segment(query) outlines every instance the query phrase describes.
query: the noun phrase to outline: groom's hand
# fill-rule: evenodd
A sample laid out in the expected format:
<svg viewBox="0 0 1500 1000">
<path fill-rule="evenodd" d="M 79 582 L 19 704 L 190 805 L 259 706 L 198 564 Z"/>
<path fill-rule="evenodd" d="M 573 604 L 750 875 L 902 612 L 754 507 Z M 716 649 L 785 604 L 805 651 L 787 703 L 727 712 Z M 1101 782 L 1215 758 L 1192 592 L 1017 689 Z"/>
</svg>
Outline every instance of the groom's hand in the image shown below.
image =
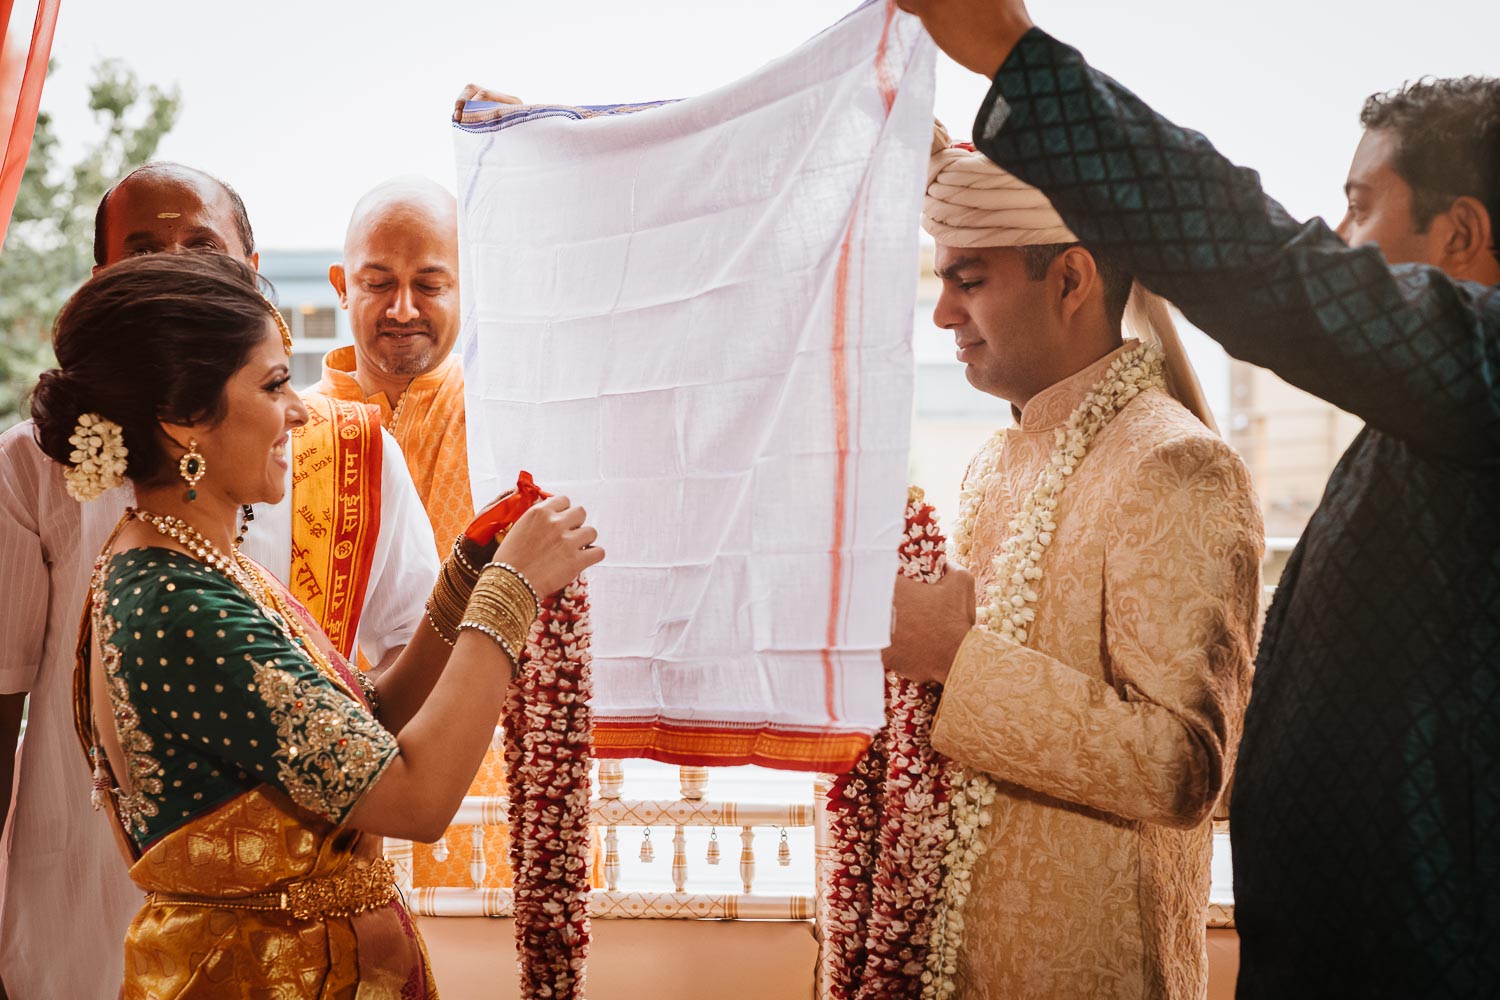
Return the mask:
<svg viewBox="0 0 1500 1000">
<path fill-rule="evenodd" d="M 1019 40 L 1033 25 L 1023 0 L 897 0 L 898 6 L 919 17 L 938 46 L 958 63 L 975 72 L 992 79 Z"/>
<path fill-rule="evenodd" d="M 959 648 L 975 622 L 975 590 L 972 576 L 963 570 L 952 566 L 938 583 L 922 583 L 898 575 L 893 605 L 892 644 L 883 651 L 882 658 L 886 668 L 913 681 L 943 684 Z"/>
</svg>

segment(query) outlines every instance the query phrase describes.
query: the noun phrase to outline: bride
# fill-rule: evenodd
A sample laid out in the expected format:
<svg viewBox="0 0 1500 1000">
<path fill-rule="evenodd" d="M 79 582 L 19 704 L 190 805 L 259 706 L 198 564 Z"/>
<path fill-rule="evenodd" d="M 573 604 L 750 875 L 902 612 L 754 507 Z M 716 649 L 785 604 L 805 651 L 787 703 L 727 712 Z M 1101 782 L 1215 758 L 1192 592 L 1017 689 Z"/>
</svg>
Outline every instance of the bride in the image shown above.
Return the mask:
<svg viewBox="0 0 1500 1000">
<path fill-rule="evenodd" d="M 342 658 L 285 586 L 237 551 L 236 517 L 244 504 L 279 501 L 286 487 L 290 433 L 308 417 L 290 381 L 287 331 L 245 265 L 219 254 L 161 254 L 130 260 L 102 271 L 75 294 L 59 316 L 54 339 L 59 368 L 42 374 L 31 405 L 42 450 L 66 467 L 70 494 L 84 502 L 129 477 L 136 497 L 99 555 L 81 630 L 74 718 L 94 775 L 95 805 L 112 805 L 122 849 L 147 900 L 127 932 L 125 997 L 324 996 L 436 996 L 423 946 L 394 886 L 381 837 L 434 841 L 447 827 L 482 760 L 538 604 L 604 557 L 582 509 L 557 496 L 530 508 L 496 546 L 456 545 L 431 596 L 426 621 L 395 665 L 374 684 Z"/>
</svg>

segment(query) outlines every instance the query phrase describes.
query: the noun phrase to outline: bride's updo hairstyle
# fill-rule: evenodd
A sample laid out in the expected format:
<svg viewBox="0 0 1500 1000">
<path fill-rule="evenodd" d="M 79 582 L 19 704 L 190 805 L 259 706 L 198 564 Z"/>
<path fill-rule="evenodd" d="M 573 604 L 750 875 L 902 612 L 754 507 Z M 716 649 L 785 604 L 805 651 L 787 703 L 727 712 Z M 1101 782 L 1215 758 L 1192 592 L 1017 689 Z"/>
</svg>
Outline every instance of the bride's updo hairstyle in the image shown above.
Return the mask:
<svg viewBox="0 0 1500 1000">
<path fill-rule="evenodd" d="M 99 271 L 72 296 L 57 317 L 52 336 L 58 367 L 42 373 L 30 401 L 36 437 L 45 455 L 66 466 L 75 447 L 69 442 L 83 414 L 97 414 L 121 426 L 128 457 L 126 476 L 137 482 L 151 482 L 169 466 L 158 422 L 216 425 L 225 415 L 224 386 L 266 335 L 270 307 L 259 291 L 257 274 L 240 261 L 220 253 L 157 253 L 129 259 Z"/>
</svg>

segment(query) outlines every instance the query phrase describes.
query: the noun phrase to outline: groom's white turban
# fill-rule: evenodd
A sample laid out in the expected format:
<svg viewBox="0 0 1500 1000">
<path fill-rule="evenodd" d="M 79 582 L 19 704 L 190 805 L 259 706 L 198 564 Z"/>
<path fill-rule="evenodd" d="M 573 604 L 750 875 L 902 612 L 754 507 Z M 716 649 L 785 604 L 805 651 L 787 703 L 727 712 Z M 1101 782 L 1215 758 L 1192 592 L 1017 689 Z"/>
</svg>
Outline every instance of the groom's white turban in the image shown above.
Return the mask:
<svg viewBox="0 0 1500 1000">
<path fill-rule="evenodd" d="M 923 228 L 941 245 L 960 248 L 1017 247 L 1080 242 L 1042 192 L 1004 170 L 968 144 L 952 144 L 941 122 L 935 124 L 922 221 Z M 1218 430 L 1177 332 L 1166 301 L 1136 283 L 1132 288 L 1124 319 L 1127 327 L 1140 341 L 1161 346 L 1168 385 L 1170 392 L 1211 429 Z"/>
</svg>

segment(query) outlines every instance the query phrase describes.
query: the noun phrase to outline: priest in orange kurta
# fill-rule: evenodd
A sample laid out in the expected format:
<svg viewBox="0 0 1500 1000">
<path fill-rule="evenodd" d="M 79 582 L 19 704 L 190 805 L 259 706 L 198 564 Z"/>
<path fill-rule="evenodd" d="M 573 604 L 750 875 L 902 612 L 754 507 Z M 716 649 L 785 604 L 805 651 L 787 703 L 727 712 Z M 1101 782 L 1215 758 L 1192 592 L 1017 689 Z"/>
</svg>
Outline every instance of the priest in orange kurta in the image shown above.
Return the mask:
<svg viewBox="0 0 1500 1000">
<path fill-rule="evenodd" d="M 952 333 L 971 384 L 1010 402 L 1018 425 L 995 436 L 971 465 L 954 539 L 967 569 L 934 586 L 898 580 L 895 633 L 886 664 L 904 675 L 945 685 L 931 743 L 995 789 L 968 892 L 952 977 L 961 1000 L 1037 997 L 1202 999 L 1208 989 L 1205 932 L 1212 846 L 1211 815 L 1229 781 L 1250 686 L 1263 540 L 1259 511 L 1244 465 L 1216 433 L 1163 308 L 1146 328 L 1160 341 L 1150 353 L 1120 332 L 1131 281 L 1077 242 L 1043 197 L 979 155 L 936 142 L 923 224 L 937 241 L 936 270 L 944 285 L 934 322 Z M 1055 462 L 1063 482 L 1055 508 L 1037 507 L 1046 469 Z M 1087 401 L 1109 398 L 1090 415 L 1104 421 L 1079 438 L 1069 418 Z M 996 560 L 1014 535 L 1024 555 Z"/>
<path fill-rule="evenodd" d="M 459 327 L 457 210 L 454 196 L 438 185 L 423 178 L 403 178 L 379 185 L 357 202 L 347 231 L 342 262 L 330 267 L 330 279 L 348 313 L 356 344 L 326 355 L 321 379 L 314 391 L 338 399 L 361 401 L 378 406 L 383 426 L 397 439 L 429 518 L 439 556 L 444 558 L 475 515 L 468 470 L 463 373 L 454 349 Z M 414 883 L 420 886 L 470 887 L 470 828 L 454 826 L 444 836 L 448 851 L 418 847 L 414 852 Z M 513 880 L 508 858 L 509 828 L 491 825 L 485 833 L 486 888 L 509 886 Z M 497 746 L 486 756 L 469 794 L 506 795 L 503 755 Z"/>
</svg>

